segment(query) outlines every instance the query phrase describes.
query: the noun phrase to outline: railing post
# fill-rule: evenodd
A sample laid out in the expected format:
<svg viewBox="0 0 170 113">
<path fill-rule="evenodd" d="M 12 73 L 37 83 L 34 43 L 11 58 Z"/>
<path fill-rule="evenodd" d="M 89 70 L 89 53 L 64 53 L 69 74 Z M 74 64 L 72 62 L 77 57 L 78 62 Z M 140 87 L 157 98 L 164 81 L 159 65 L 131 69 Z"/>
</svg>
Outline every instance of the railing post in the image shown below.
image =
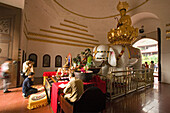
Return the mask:
<svg viewBox="0 0 170 113">
<path fill-rule="evenodd" d="M 125 77 L 125 96 L 127 94 L 127 90 L 128 86 L 127 80 L 129 75 L 129 72 L 127 72 L 127 75 Z"/>
<path fill-rule="evenodd" d="M 152 72 L 150 72 L 151 82 L 151 87 L 153 87 L 154 81 L 154 77 L 153 72 L 154 74 L 154 69 L 149 70 Z"/>
<path fill-rule="evenodd" d="M 137 86 L 136 90 L 138 90 L 138 88 L 139 78 L 138 73 L 136 69 L 136 74 L 137 82 Z"/>
<path fill-rule="evenodd" d="M 111 78 L 110 83 L 110 97 L 112 98 L 113 87 L 112 84 L 113 80 L 113 76 L 112 73 L 108 76 Z"/>
<path fill-rule="evenodd" d="M 146 89 L 147 79 L 147 69 L 145 69 L 145 87 Z"/>
</svg>

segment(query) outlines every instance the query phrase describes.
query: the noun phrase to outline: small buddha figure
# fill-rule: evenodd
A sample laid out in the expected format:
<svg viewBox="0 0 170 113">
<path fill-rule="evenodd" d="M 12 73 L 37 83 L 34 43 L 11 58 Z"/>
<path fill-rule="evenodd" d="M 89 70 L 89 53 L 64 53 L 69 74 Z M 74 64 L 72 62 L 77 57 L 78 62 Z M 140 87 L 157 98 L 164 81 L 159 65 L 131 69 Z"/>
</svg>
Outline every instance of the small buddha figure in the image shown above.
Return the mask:
<svg viewBox="0 0 170 113">
<path fill-rule="evenodd" d="M 68 76 L 69 74 L 68 70 L 65 68 L 63 68 L 63 76 Z"/>
<path fill-rule="evenodd" d="M 60 78 L 62 75 L 63 77 L 63 69 L 62 68 L 58 68 L 56 75 L 56 76 Z"/>
</svg>

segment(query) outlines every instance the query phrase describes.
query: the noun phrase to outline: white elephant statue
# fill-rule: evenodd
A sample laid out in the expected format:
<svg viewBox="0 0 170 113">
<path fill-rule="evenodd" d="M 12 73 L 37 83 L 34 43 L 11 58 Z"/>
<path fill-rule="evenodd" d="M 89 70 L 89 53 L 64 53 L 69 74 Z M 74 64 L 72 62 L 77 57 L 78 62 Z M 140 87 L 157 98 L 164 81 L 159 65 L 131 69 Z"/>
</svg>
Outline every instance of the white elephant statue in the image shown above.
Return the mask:
<svg viewBox="0 0 170 113">
<path fill-rule="evenodd" d="M 93 58 L 94 64 L 95 66 L 99 66 L 102 67 L 101 70 L 101 74 L 105 76 L 108 74 L 109 68 L 110 67 L 116 66 L 116 56 L 114 51 L 110 46 L 106 45 L 98 45 L 100 46 L 96 46 L 93 50 Z"/>
<path fill-rule="evenodd" d="M 105 45 L 98 45 L 100 46 L 96 46 L 93 50 L 93 54 L 94 64 L 97 66 L 102 65 L 102 70 L 102 75 L 106 76 L 108 74 L 109 70 L 110 67 L 114 67 L 114 71 L 123 71 L 127 70 L 127 67 L 129 67 L 133 66 L 134 69 L 141 69 L 142 61 L 141 53 L 140 50 L 131 46 L 115 45 L 111 46 Z M 103 65 L 101 64 L 105 64 Z"/>
</svg>

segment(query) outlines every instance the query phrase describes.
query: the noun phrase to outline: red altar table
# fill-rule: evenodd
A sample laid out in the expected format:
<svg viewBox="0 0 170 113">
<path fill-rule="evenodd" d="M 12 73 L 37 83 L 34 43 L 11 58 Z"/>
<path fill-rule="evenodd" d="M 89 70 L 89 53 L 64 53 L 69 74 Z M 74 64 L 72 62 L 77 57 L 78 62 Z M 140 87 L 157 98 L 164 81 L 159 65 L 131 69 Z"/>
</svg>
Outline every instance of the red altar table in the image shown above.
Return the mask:
<svg viewBox="0 0 170 113">
<path fill-rule="evenodd" d="M 54 75 L 55 77 L 56 73 L 57 72 L 44 72 L 43 75 L 43 85 L 45 85 L 45 82 L 46 78 L 52 77 Z"/>
<path fill-rule="evenodd" d="M 59 93 L 60 95 L 59 90 L 63 90 L 63 88 L 59 87 L 61 84 L 66 84 L 69 82 L 56 82 L 58 83 L 53 83 L 52 87 L 51 98 L 51 106 L 54 113 L 57 113 L 57 107 L 59 100 Z M 86 82 L 82 83 L 84 84 L 84 86 L 92 84 L 96 87 L 97 87 L 102 90 L 103 93 L 106 93 L 106 85 L 105 81 L 102 81 L 99 76 L 94 76 L 92 80 L 90 82 Z"/>
<path fill-rule="evenodd" d="M 44 72 L 43 75 L 44 76 L 52 77 L 52 75 L 56 75 L 56 74 L 55 70 L 54 72 Z"/>
<path fill-rule="evenodd" d="M 59 89 L 64 89 L 58 86 L 61 84 L 66 84 L 69 82 L 56 82 L 58 83 L 53 83 L 52 87 L 51 96 L 51 106 L 54 113 L 57 113 L 57 107 L 59 99 Z"/>
</svg>

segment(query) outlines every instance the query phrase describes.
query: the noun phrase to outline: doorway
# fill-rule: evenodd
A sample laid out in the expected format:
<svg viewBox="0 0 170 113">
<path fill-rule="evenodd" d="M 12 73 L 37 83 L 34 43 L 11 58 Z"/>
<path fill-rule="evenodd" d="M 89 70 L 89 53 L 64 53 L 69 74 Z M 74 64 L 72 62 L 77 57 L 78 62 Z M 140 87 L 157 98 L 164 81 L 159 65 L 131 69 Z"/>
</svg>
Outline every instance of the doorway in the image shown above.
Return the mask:
<svg viewBox="0 0 170 113">
<path fill-rule="evenodd" d="M 151 61 L 154 62 L 154 74 L 155 82 L 158 82 L 159 75 L 158 71 L 159 73 L 158 69 L 159 65 L 158 66 L 159 62 L 159 56 L 158 45 L 158 41 L 157 41 L 153 39 L 147 38 L 143 38 L 139 40 L 133 44 L 133 47 L 135 47 L 141 50 L 142 58 L 142 64 L 145 64 L 146 61 L 150 67 L 151 63 Z"/>
</svg>

